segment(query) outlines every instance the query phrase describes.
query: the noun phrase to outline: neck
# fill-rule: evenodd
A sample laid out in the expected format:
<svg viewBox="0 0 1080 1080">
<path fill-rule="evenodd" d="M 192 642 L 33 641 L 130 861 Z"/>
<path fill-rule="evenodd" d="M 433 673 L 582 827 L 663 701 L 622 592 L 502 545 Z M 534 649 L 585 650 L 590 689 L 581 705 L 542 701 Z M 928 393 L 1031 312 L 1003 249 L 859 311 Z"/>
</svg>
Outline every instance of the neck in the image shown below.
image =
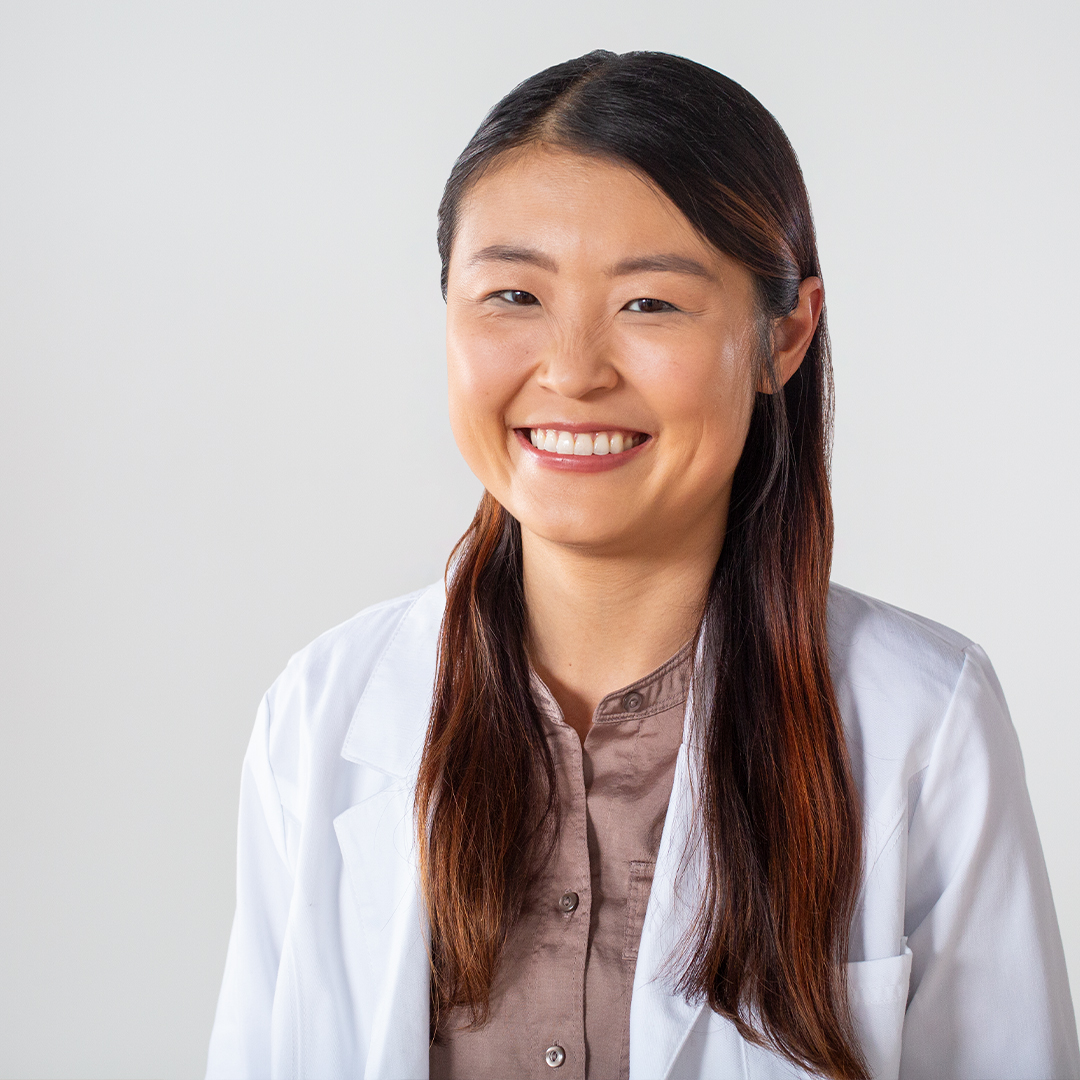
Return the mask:
<svg viewBox="0 0 1080 1080">
<path fill-rule="evenodd" d="M 558 702 L 565 719 L 584 741 L 597 706 L 605 696 L 645 676 L 666 661 L 696 634 L 724 532 L 686 543 L 665 553 L 597 554 L 548 541 L 522 529 L 523 583 L 528 616 L 528 646 L 531 662 Z"/>
</svg>

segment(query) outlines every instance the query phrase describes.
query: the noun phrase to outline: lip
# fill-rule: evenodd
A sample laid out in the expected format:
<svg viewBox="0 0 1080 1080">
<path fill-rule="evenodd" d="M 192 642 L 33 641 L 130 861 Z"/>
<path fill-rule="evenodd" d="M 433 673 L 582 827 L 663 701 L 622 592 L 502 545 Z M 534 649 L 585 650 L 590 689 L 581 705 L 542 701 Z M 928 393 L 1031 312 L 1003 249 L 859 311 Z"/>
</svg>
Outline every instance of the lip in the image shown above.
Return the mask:
<svg viewBox="0 0 1080 1080">
<path fill-rule="evenodd" d="M 634 432 L 645 436 L 645 440 L 630 449 L 617 454 L 595 455 L 563 455 L 539 450 L 532 445 L 528 433 L 531 428 L 514 428 L 514 433 L 523 451 L 540 466 L 561 471 L 588 473 L 611 471 L 635 459 L 653 443 L 653 437 L 643 432 Z M 621 430 L 634 431 L 618 426 L 553 423 L 549 425 L 535 425 L 536 427 L 547 426 L 575 434 L 609 430 Z"/>
<path fill-rule="evenodd" d="M 555 420 L 540 422 L 517 426 L 515 430 L 527 432 L 531 429 L 553 429 L 559 431 L 566 431 L 575 435 L 580 433 L 593 434 L 599 432 L 621 432 L 648 436 L 647 432 L 617 424 L 594 423 L 571 423 Z"/>
</svg>

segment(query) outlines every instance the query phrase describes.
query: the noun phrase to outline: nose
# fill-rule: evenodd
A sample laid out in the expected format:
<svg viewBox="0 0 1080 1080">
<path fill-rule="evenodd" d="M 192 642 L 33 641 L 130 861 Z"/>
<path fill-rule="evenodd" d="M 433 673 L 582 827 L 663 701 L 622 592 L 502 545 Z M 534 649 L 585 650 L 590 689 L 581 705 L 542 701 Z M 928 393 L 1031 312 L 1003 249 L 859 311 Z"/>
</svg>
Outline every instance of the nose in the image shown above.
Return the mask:
<svg viewBox="0 0 1080 1080">
<path fill-rule="evenodd" d="M 619 381 L 619 374 L 610 354 L 609 345 L 602 334 L 583 332 L 558 334 L 549 344 L 542 356 L 536 372 L 537 383 L 542 387 L 567 398 L 584 399 L 595 393 L 614 389 Z"/>
</svg>

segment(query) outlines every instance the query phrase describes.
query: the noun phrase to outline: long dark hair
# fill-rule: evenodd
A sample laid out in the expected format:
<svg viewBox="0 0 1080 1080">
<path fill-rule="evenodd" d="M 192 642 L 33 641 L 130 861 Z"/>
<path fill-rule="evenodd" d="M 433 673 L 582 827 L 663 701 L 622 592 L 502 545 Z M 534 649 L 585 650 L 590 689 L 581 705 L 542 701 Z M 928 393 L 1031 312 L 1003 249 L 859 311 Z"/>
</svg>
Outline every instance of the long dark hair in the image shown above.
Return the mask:
<svg viewBox="0 0 1080 1080">
<path fill-rule="evenodd" d="M 509 150 L 540 141 L 625 164 L 655 183 L 712 245 L 743 263 L 755 276 L 762 340 L 759 376 L 773 392 L 759 392 L 734 482 L 726 536 L 709 588 L 700 633 L 709 694 L 698 710 L 702 751 L 695 763 L 696 819 L 707 869 L 695 923 L 677 972 L 678 990 L 732 1020 L 741 1034 L 827 1076 L 849 1078 L 867 1075 L 848 1009 L 846 979 L 848 935 L 861 875 L 861 815 L 829 669 L 826 614 L 833 527 L 828 474 L 832 395 L 829 344 L 824 311 L 802 365 L 781 388 L 771 362 L 770 326 L 797 306 L 800 281 L 821 274 L 809 202 L 795 153 L 775 118 L 740 85 L 706 67 L 668 54 L 594 52 L 528 78 L 494 107 L 455 164 L 440 207 L 438 236 L 444 295 L 459 206 L 470 187 Z M 519 524 L 488 494 L 451 560 L 434 699 L 416 796 L 422 882 L 432 929 L 432 1023 L 452 1007 L 470 1008 L 474 1024 L 485 1022 L 493 979 L 507 934 L 519 912 L 555 814 L 553 764 L 529 690 Z"/>
</svg>

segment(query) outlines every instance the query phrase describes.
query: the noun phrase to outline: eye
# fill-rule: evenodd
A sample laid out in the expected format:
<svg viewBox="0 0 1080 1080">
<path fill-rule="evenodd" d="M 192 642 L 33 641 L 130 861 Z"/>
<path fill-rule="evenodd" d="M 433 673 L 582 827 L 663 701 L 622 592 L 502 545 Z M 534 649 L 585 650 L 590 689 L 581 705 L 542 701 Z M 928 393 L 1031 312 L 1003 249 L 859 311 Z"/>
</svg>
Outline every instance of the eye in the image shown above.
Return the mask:
<svg viewBox="0 0 1080 1080">
<path fill-rule="evenodd" d="M 678 310 L 671 304 L 667 302 L 653 298 L 639 298 L 632 301 L 626 305 L 626 310 L 642 313 L 655 313 Z"/>
<path fill-rule="evenodd" d="M 531 293 L 521 290 L 505 290 L 493 294 L 493 297 L 504 301 L 510 304 L 522 306 L 539 304 L 538 299 Z"/>
</svg>

